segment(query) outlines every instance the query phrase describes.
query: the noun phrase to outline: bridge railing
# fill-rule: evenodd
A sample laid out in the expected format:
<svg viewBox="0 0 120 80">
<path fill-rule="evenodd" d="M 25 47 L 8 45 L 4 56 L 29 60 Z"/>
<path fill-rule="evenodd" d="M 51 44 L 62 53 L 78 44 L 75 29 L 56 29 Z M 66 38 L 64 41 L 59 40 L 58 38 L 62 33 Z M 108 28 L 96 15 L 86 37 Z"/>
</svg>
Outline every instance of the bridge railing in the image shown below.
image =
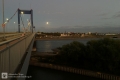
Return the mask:
<svg viewBox="0 0 120 80">
<path fill-rule="evenodd" d="M 25 53 L 35 34 L 36 33 L 29 33 L 29 34 L 23 37 L 20 37 L 12 40 L 6 41 L 2 43 L 0 43 L 0 76 L 2 72 L 10 73 L 14 73 L 18 66 L 21 62 L 20 62 Z M 1 76 L 0 79 L 1 80 Z"/>
<path fill-rule="evenodd" d="M 30 65 L 32 65 L 42 67 L 54 69 L 64 71 L 78 74 L 82 75 L 87 76 L 98 78 L 105 80 L 120 80 L 120 76 L 110 75 L 112 74 L 107 74 L 99 72 L 96 72 L 88 70 L 80 69 L 66 66 L 58 65 L 46 63 L 38 62 L 33 62 L 35 61 L 32 62 L 31 60 Z"/>
</svg>

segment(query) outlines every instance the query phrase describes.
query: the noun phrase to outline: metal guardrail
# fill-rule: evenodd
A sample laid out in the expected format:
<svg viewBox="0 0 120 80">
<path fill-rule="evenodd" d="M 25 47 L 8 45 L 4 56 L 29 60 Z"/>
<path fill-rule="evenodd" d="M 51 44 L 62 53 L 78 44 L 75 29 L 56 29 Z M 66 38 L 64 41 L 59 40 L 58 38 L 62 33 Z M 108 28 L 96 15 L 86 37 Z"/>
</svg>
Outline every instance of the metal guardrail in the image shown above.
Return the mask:
<svg viewBox="0 0 120 80">
<path fill-rule="evenodd" d="M 18 37 L 19 37 L 23 34 L 21 33 L 17 33 L 15 34 L 5 34 L 5 40 L 3 36 L 4 35 L 0 35 L 0 42 L 1 42 L 11 39 Z"/>
<path fill-rule="evenodd" d="M 0 46 L 11 42 L 16 40 L 22 38 L 21 36 L 10 40 L 5 41 L 0 43 Z M 30 33 L 28 34 L 23 38 L 27 38 L 30 34 L 31 35 Z"/>
<path fill-rule="evenodd" d="M 13 36 L 20 35 L 23 33 L 18 33 L 16 34 L 6 34 L 5 37 Z M 3 35 L 0 35 L 0 38 L 3 38 Z"/>
<path fill-rule="evenodd" d="M 31 34 L 26 35 L 28 36 L 22 37 L 21 37 L 11 40 L 0 43 L 0 46 L 4 46 L 3 45 L 6 47 L 1 50 L 0 49 L 0 76 L 1 74 L 3 72 L 5 72 L 14 74 L 15 71 L 18 66 L 21 62 L 20 62 L 28 47 L 31 42 L 31 41 L 33 38 L 35 34 L 36 33 Z M 10 80 L 10 78 L 9 78 L 5 80 Z M 12 42 L 16 42 L 12 44 L 11 45 Z M 1 77 L 1 75 L 0 78 L 0 80 L 2 80 Z"/>
</svg>

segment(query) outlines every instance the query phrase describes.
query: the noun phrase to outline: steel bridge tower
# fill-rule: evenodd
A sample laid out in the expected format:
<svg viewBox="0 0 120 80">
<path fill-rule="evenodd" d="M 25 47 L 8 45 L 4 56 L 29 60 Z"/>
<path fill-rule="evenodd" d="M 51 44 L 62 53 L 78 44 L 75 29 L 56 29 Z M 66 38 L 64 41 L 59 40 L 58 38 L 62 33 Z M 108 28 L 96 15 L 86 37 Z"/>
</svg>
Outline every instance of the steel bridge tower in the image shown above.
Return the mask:
<svg viewBox="0 0 120 80">
<path fill-rule="evenodd" d="M 18 7 L 18 31 L 20 34 L 20 20 L 21 12 L 25 14 L 31 14 L 31 30 L 33 34 L 33 10 L 32 9 L 30 10 L 20 10 Z"/>
</svg>

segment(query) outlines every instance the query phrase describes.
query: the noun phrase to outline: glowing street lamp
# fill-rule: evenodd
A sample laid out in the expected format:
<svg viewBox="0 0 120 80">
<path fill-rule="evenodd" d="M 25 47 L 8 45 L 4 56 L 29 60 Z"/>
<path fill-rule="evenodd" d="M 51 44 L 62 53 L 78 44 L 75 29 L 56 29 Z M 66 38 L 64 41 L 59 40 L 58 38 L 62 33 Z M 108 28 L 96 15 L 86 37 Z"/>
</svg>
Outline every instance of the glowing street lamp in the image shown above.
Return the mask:
<svg viewBox="0 0 120 80">
<path fill-rule="evenodd" d="M 4 24 L 4 0 L 2 0 L 2 6 L 3 18 L 3 26 Z M 7 40 L 5 38 L 5 27 L 3 27 L 3 40 Z"/>
<path fill-rule="evenodd" d="M 6 26 L 5 29 L 6 27 L 6 31 L 7 33 L 7 28 L 8 20 L 10 19 L 6 18 L 6 23 L 5 21 Z"/>
<path fill-rule="evenodd" d="M 24 12 L 21 12 L 21 14 L 24 14 Z"/>
<path fill-rule="evenodd" d="M 7 21 L 10 19 L 6 18 Z"/>
</svg>

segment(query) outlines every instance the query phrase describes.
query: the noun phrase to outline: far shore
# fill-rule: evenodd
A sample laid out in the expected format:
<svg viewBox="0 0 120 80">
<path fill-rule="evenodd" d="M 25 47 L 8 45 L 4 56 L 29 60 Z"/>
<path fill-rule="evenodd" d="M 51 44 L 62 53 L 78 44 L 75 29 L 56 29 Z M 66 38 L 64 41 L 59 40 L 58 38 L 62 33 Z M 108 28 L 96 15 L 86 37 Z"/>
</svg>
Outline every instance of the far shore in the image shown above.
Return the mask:
<svg viewBox="0 0 120 80">
<path fill-rule="evenodd" d="M 107 38 L 105 37 L 54 37 L 50 38 L 51 37 L 47 38 L 35 38 L 35 40 L 69 40 L 82 39 L 96 39 Z M 111 38 L 113 37 L 108 37 Z M 120 38 L 119 36 L 118 38 Z"/>
</svg>

